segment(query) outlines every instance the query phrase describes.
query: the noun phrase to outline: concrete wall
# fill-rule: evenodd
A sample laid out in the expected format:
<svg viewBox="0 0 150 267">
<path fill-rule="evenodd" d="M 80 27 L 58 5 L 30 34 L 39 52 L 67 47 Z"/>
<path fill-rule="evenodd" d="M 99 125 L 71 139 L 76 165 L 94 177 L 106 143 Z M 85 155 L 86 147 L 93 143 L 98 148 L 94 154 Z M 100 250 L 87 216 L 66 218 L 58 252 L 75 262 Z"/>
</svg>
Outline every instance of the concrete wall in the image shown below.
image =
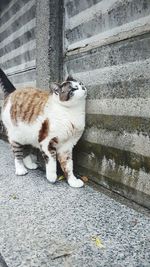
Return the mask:
<svg viewBox="0 0 150 267">
<path fill-rule="evenodd" d="M 150 0 L 100 0 L 85 0 L 81 1 L 71 0 L 65 0 L 65 13 L 64 52 L 65 56 L 64 69 L 64 76 L 67 73 L 72 73 L 74 77 L 83 81 L 88 88 L 87 115 L 86 129 L 82 141 L 78 147 L 77 166 L 79 170 L 98 183 L 142 204 L 150 207 L 150 74 Z"/>
<path fill-rule="evenodd" d="M 36 11 L 35 0 L 13 0 L 9 1 L 7 0 L 0 3 L 1 8 L 0 15 L 0 66 L 5 70 L 9 77 L 12 82 L 18 87 L 26 85 L 35 85 L 35 74 L 36 62 L 35 58 L 36 44 L 35 37 L 36 15 Z"/>
<path fill-rule="evenodd" d="M 36 58 L 36 78 L 37 86 L 44 89 L 49 90 L 50 84 L 53 81 L 60 81 L 62 78 L 62 68 L 63 64 L 62 51 L 62 41 L 63 35 L 62 37 L 63 17 L 63 0 L 50 0 L 52 1 L 46 0 L 42 1 L 40 0 L 36 0 Z"/>
</svg>

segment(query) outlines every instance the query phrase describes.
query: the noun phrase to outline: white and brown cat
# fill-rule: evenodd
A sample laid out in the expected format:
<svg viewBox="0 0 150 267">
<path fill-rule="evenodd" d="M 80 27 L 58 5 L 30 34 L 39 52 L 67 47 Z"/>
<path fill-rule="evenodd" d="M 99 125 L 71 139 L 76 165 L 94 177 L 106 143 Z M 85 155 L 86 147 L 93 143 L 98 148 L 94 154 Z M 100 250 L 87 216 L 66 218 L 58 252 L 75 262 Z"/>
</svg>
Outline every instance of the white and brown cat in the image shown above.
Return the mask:
<svg viewBox="0 0 150 267">
<path fill-rule="evenodd" d="M 56 158 L 60 163 L 61 167 L 67 180 L 69 185 L 73 187 L 82 187 L 84 182 L 74 176 L 73 171 L 72 150 L 82 135 L 85 125 L 85 102 L 87 91 L 83 84 L 75 80 L 71 77 L 68 77 L 62 84 L 54 83 L 50 86 L 53 93 L 51 93 L 30 87 L 17 90 L 8 79 L 4 72 L 0 68 L 0 82 L 5 95 L 2 113 L 2 120 L 7 130 L 8 138 L 15 156 L 15 166 L 17 175 L 24 175 L 27 173 L 27 169 L 36 169 L 37 165 L 33 161 L 31 155 L 29 155 L 25 158 L 23 158 L 23 146 L 28 144 L 40 149 L 44 157 L 46 166 L 46 175 L 48 180 L 53 183 L 57 180 L 56 168 Z"/>
</svg>

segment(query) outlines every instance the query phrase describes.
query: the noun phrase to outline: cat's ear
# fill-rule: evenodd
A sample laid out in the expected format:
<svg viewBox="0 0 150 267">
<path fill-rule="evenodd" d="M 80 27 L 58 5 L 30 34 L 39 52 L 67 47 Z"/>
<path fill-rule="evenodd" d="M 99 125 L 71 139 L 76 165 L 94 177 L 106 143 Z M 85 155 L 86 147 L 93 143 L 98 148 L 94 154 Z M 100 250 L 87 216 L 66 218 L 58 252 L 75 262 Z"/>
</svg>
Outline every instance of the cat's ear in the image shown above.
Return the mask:
<svg viewBox="0 0 150 267">
<path fill-rule="evenodd" d="M 53 93 L 54 92 L 57 96 L 59 94 L 61 89 L 61 85 L 58 83 L 52 83 L 50 87 Z"/>
<path fill-rule="evenodd" d="M 67 81 L 74 81 L 74 78 L 70 75 L 69 74 L 66 80 Z"/>
</svg>

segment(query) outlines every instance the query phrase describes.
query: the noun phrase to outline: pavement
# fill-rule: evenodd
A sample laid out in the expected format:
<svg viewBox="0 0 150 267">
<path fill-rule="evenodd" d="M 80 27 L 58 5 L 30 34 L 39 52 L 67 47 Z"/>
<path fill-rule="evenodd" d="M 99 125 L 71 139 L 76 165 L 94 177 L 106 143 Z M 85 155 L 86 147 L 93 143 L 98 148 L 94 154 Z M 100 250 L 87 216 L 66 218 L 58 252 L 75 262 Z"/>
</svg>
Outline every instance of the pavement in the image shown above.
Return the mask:
<svg viewBox="0 0 150 267">
<path fill-rule="evenodd" d="M 112 193 L 105 194 L 105 190 L 97 190 L 97 188 L 86 185 L 82 188 L 78 189 L 73 189 L 64 181 L 59 181 L 55 184 L 50 184 L 45 177 L 45 173 L 40 170 L 31 171 L 25 176 L 15 176 L 14 171 L 13 155 L 8 144 L 0 139 L 0 267 L 81 267 L 96 267 L 105 266 L 109 267 L 113 266 L 118 267 L 150 267 L 150 222 L 149 211 L 137 206 L 133 208 L 132 204 Z"/>
</svg>

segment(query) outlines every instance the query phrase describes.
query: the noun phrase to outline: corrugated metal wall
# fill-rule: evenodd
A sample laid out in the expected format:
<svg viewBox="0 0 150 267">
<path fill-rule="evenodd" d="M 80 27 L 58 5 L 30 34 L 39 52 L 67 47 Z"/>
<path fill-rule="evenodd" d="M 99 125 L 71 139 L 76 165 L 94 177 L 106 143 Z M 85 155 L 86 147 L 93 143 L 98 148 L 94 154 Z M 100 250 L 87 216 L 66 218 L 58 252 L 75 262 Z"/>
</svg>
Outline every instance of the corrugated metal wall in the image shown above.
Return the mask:
<svg viewBox="0 0 150 267">
<path fill-rule="evenodd" d="M 9 1 L 7 0 L 1 3 L 0 22 L 0 66 L 5 70 L 9 77 L 12 82 L 18 87 L 23 86 L 29 84 L 35 84 L 35 70 L 36 66 L 35 53 L 36 44 L 35 37 L 36 13 L 35 0 L 13 0 Z"/>
<path fill-rule="evenodd" d="M 86 0 L 81 1 L 71 0 L 65 0 L 65 16 L 64 51 L 65 55 L 64 70 L 64 74 L 71 73 L 78 79 L 82 80 L 86 85 L 88 89 L 87 114 L 87 124 L 83 139 L 79 146 L 78 159 L 78 168 L 99 183 L 141 203 L 146 203 L 146 199 L 149 194 L 150 184 L 150 75 L 150 0 Z"/>
</svg>

